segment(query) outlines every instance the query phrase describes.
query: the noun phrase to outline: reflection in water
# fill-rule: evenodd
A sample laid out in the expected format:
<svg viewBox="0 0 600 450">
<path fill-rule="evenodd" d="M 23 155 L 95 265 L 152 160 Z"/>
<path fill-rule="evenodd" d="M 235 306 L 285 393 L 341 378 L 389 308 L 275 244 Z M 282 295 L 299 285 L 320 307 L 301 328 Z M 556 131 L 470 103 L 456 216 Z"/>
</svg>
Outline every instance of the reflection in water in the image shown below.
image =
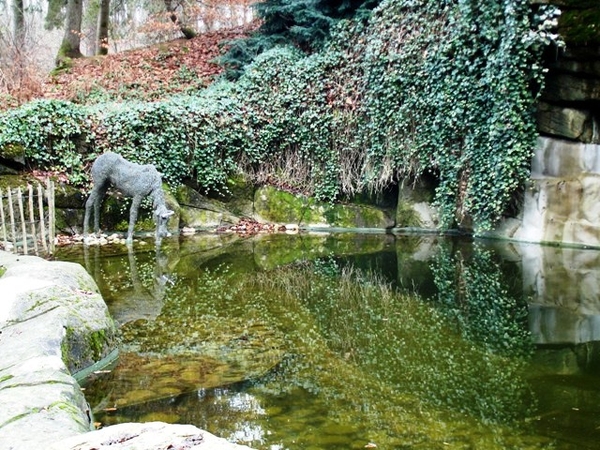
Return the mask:
<svg viewBox="0 0 600 450">
<path fill-rule="evenodd" d="M 485 346 L 491 351 L 496 353 L 517 356 L 521 355 L 525 356 L 530 355 L 533 350 L 533 345 L 527 325 L 527 304 L 521 295 L 508 292 L 500 264 L 494 260 L 493 252 L 478 242 L 466 246 L 461 243 L 449 241 L 440 244 L 431 266 L 437 291 L 435 302 L 456 325 L 464 338 Z"/>
<path fill-rule="evenodd" d="M 596 250 L 538 246 L 522 244 L 518 246 L 518 251 L 523 257 L 523 290 L 530 300 L 530 325 L 536 343 L 544 344 L 581 343 L 600 340 L 600 253 Z"/>
<path fill-rule="evenodd" d="M 133 310 L 131 320 L 123 320 L 124 351 L 118 369 L 90 384 L 85 394 L 104 423 L 156 420 L 194 424 L 229 439 L 260 449 L 312 448 L 316 449 L 361 448 L 373 441 L 381 448 L 594 448 L 600 436 L 600 385 L 598 378 L 600 347 L 594 342 L 597 301 L 590 292 L 598 253 L 549 253 L 545 247 L 495 243 L 489 245 L 439 237 L 341 236 L 299 236 L 223 241 L 213 236 L 203 243 L 182 240 L 181 247 L 165 247 L 162 261 L 152 252 L 95 254 L 89 267 L 113 313 L 128 318 L 119 308 Z M 161 304 L 156 314 L 144 313 L 144 302 Z M 537 307 L 551 310 L 555 319 L 534 313 Z M 175 283 L 158 283 L 164 273 Z M 565 322 L 566 312 L 579 319 Z M 584 280 L 585 289 L 571 285 Z M 117 407 L 116 411 L 101 413 L 106 408 Z"/>
<path fill-rule="evenodd" d="M 111 305 L 110 311 L 113 318 L 117 324 L 121 325 L 141 319 L 152 320 L 156 319 L 161 313 L 168 284 L 172 283 L 169 266 L 174 266 L 177 262 L 177 252 L 170 252 L 171 258 L 157 246 L 155 251 L 153 272 L 150 281 L 143 281 L 139 271 L 135 253 L 132 246 L 127 246 L 127 259 L 128 267 L 120 269 L 121 275 L 128 274 L 130 278 L 126 278 L 124 283 L 120 284 L 118 291 L 118 301 Z M 101 246 L 83 246 L 84 258 L 84 265 L 87 271 L 94 276 L 97 281 L 104 279 L 102 275 Z M 90 251 L 94 253 L 90 256 Z"/>
</svg>

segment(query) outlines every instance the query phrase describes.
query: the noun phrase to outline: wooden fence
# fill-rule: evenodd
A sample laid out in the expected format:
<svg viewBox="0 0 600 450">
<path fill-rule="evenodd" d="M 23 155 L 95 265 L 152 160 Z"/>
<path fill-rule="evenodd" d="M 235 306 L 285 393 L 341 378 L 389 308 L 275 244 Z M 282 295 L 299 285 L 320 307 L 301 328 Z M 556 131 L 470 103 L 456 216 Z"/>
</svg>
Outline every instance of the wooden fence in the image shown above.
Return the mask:
<svg viewBox="0 0 600 450">
<path fill-rule="evenodd" d="M 4 250 L 22 254 L 48 254 L 54 252 L 55 223 L 54 192 L 54 183 L 48 179 L 43 187 L 41 183 L 34 186 L 30 184 L 24 187 L 0 189 L 0 245 Z"/>
</svg>

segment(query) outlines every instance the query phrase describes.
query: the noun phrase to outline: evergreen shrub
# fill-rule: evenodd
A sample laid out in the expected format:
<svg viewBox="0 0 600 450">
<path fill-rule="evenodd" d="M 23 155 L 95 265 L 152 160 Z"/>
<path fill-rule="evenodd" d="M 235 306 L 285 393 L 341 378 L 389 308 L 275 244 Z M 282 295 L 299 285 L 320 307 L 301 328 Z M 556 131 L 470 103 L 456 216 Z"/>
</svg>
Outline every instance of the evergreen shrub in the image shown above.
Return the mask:
<svg viewBox="0 0 600 450">
<path fill-rule="evenodd" d="M 0 149 L 14 146 L 24 148 L 27 161 L 31 168 L 40 168 L 69 174 L 72 180 L 77 183 L 85 181 L 86 177 L 82 170 L 84 155 L 91 136 L 90 122 L 85 108 L 70 102 L 54 100 L 36 100 L 20 107 L 3 112 L 0 116 Z"/>
</svg>

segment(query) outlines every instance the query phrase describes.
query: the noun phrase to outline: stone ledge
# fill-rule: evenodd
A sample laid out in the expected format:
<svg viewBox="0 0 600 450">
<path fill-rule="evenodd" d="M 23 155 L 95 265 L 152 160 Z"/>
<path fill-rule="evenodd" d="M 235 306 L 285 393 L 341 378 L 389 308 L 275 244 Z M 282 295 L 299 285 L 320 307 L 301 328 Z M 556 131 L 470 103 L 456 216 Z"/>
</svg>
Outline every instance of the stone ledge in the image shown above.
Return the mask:
<svg viewBox="0 0 600 450">
<path fill-rule="evenodd" d="M 150 422 L 148 423 L 130 423 L 115 425 L 80 436 L 76 436 L 54 444 L 47 450 L 82 450 L 86 449 L 103 450 L 156 450 L 169 449 L 192 450 L 250 450 L 249 447 L 234 444 L 191 425 L 177 425 L 160 422 Z"/>
<path fill-rule="evenodd" d="M 0 251 L 0 265 L 6 270 L 0 278 L 0 397 L 0 449 L 19 449 L 46 448 L 53 441 L 90 431 L 93 427 L 89 408 L 72 373 L 103 359 L 116 345 L 116 328 L 94 281 L 80 265 L 71 263 L 49 262 L 37 257 L 15 255 Z"/>
</svg>

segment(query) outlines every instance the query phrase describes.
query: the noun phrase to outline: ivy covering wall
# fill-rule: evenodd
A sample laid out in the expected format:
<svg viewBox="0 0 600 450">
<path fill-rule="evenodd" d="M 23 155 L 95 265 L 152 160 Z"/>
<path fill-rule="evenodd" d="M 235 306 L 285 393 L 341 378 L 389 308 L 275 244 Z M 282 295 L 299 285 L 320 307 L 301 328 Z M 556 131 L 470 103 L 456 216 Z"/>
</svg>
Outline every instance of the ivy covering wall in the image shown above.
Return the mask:
<svg viewBox="0 0 600 450">
<path fill-rule="evenodd" d="M 0 149 L 24 148 L 30 165 L 67 171 L 75 183 L 85 183 L 86 167 L 102 151 L 110 149 L 136 161 L 155 163 L 170 184 L 190 179 L 207 191 L 223 191 L 229 176 L 240 171 L 259 183 L 272 183 L 328 201 L 367 190 L 379 191 L 406 177 L 417 177 L 429 171 L 440 180 L 436 195 L 445 228 L 460 224 L 486 230 L 502 215 L 514 191 L 526 181 L 536 134 L 532 111 L 543 84 L 542 51 L 558 41 L 553 33 L 556 11 L 550 6 L 532 6 L 528 0 L 384 0 L 367 21 L 339 21 L 322 51 L 308 55 L 290 46 L 279 46 L 257 57 L 236 83 L 223 80 L 196 94 L 155 103 L 78 104 L 55 101 L 38 101 L 0 115 Z"/>
</svg>

